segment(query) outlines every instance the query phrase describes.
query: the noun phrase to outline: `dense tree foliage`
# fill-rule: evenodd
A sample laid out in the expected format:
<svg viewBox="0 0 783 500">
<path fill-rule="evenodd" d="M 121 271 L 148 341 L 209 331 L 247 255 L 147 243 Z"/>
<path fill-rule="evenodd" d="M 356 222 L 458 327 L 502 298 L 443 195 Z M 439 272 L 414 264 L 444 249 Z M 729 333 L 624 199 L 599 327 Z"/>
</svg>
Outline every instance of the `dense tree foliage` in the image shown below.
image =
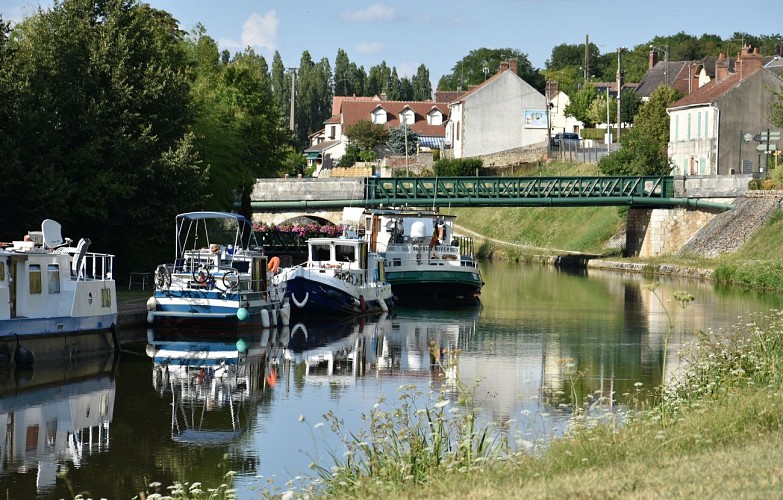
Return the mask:
<svg viewBox="0 0 783 500">
<path fill-rule="evenodd" d="M 442 76 L 438 84 L 438 90 L 467 90 L 469 86 L 481 84 L 489 77 L 497 73 L 501 62 L 506 62 L 513 58 L 517 60 L 517 75 L 539 91 L 543 93 L 545 86 L 545 78 L 537 69 L 533 68 L 526 54 L 512 48 L 496 49 L 481 48 L 472 51 L 461 60 L 456 63 L 452 69 L 452 73 Z"/>
<path fill-rule="evenodd" d="M 565 107 L 564 112 L 567 116 L 571 116 L 583 122 L 586 128 L 592 127 L 596 122 L 590 111 L 593 102 L 598 96 L 598 92 L 596 88 L 593 84 L 588 83 L 580 90 L 570 97 L 570 103 Z M 606 120 L 599 120 L 600 123 Z"/>
<path fill-rule="evenodd" d="M 98 245 L 122 254 L 120 265 L 130 259 L 128 253 L 169 233 L 174 213 L 199 206 L 206 170 L 198 156 L 193 135 L 189 133 L 190 101 L 186 67 L 187 57 L 177 23 L 170 15 L 133 0 L 65 0 L 48 11 L 41 11 L 16 26 L 8 43 L 11 54 L 0 68 L 0 81 L 3 115 L 2 146 L 4 193 L 0 208 L 0 228 L 17 234 L 38 227 L 44 218 L 59 219 L 68 235 L 88 236 Z"/>
<path fill-rule="evenodd" d="M 625 131 L 621 138 L 622 148 L 602 158 L 598 165 L 600 171 L 607 175 L 668 175 L 672 169 L 668 157 L 669 119 L 665 109 L 681 97 L 681 93 L 671 87 L 661 86 L 651 95 L 649 100 L 642 105 L 634 120 L 635 126 Z"/>
<path fill-rule="evenodd" d="M 419 138 L 418 134 L 410 129 L 406 124 L 396 128 L 390 128 L 388 132 L 388 138 L 385 144 L 392 155 L 405 155 L 407 150 L 408 155 L 412 156 L 417 153 Z"/>
</svg>

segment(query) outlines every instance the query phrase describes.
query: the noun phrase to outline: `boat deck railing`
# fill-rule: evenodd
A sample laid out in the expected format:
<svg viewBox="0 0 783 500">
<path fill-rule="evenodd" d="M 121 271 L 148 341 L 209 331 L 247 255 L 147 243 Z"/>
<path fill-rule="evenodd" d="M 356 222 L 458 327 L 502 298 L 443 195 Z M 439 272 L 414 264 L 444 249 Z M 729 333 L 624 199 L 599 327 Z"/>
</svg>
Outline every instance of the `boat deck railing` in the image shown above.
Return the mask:
<svg viewBox="0 0 783 500">
<path fill-rule="evenodd" d="M 114 255 L 101 253 L 87 252 L 79 263 L 78 257 L 74 255 L 74 275 L 77 281 L 87 281 L 106 280 L 113 279 L 112 274 L 113 271 Z"/>
</svg>

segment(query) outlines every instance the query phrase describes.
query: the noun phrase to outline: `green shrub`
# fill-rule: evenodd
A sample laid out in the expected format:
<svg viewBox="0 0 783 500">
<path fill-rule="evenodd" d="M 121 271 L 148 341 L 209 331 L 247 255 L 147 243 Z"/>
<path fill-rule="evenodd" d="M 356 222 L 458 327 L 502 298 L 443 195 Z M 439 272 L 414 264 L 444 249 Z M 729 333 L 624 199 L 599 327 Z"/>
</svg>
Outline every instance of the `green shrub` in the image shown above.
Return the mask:
<svg viewBox="0 0 783 500">
<path fill-rule="evenodd" d="M 475 176 L 478 170 L 479 174 L 483 166 L 483 160 L 478 158 L 462 158 L 458 159 L 440 159 L 432 165 L 436 176 Z"/>
</svg>

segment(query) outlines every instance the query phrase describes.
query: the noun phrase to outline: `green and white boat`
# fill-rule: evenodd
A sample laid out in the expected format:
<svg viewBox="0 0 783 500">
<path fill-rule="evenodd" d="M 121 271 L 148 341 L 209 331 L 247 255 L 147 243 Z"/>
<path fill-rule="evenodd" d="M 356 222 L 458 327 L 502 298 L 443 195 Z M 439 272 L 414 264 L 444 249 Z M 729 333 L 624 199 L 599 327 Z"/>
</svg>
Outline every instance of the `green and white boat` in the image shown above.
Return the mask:
<svg viewBox="0 0 783 500">
<path fill-rule="evenodd" d="M 433 210 L 396 209 L 392 210 L 368 210 L 363 212 L 358 223 L 359 230 L 364 230 L 364 238 L 370 242 L 370 250 L 383 255 L 386 281 L 392 285 L 392 291 L 401 303 L 455 305 L 478 302 L 483 283 L 479 268 L 474 258 L 472 239 L 456 236 L 454 232 L 455 216 L 441 214 Z"/>
</svg>

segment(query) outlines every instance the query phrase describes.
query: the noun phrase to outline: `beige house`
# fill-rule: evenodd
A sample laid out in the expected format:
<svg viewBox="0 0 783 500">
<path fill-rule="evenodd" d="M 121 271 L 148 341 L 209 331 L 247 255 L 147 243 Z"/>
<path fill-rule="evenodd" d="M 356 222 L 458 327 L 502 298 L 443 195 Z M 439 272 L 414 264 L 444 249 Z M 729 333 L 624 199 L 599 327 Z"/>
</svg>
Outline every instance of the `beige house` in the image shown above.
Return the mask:
<svg viewBox="0 0 783 500">
<path fill-rule="evenodd" d="M 674 103 L 667 110 L 670 117 L 670 133 L 668 153 L 673 165 L 673 173 L 677 175 L 717 175 L 762 173 L 765 163 L 763 153 L 758 150 L 760 134 L 768 129 L 780 131 L 770 124 L 770 105 L 777 100 L 772 91 L 780 89 L 783 85 L 779 70 L 763 68 L 764 58 L 746 46 L 742 50 L 734 63 L 734 72 L 729 72 L 729 60 L 722 54 L 717 58 L 715 78 Z"/>
<path fill-rule="evenodd" d="M 501 64 L 499 72 L 480 85 L 471 89 L 449 104 L 449 120 L 446 124 L 446 144 L 451 146 L 455 158 L 472 157 L 523 148 L 546 145 L 548 130 L 546 97 L 526 82 L 516 74 L 516 61 Z"/>
</svg>

